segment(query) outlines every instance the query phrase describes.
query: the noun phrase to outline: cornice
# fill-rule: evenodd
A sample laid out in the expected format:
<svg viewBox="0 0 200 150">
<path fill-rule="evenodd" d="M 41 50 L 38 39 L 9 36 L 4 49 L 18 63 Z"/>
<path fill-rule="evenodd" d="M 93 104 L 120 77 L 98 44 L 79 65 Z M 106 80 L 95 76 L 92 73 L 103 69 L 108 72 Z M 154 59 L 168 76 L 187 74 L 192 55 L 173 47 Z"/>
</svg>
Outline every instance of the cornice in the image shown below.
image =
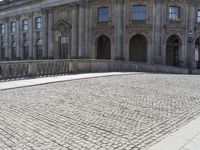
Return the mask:
<svg viewBox="0 0 200 150">
<path fill-rule="evenodd" d="M 42 0 L 15 0 L 17 1 L 9 2 L 2 2 L 2 4 L 0 4 L 0 11 L 7 9 L 9 9 L 17 7 L 21 7 L 27 5 L 29 5 L 35 2 L 42 2 Z"/>
</svg>

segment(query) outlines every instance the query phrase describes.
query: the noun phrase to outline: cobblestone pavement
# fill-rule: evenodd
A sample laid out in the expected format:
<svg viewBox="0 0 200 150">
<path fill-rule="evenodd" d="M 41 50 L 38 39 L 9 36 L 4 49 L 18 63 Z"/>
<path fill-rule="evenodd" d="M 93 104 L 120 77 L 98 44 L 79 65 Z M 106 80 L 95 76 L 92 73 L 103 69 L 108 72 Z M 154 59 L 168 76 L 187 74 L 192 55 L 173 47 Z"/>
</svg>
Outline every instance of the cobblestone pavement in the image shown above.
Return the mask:
<svg viewBox="0 0 200 150">
<path fill-rule="evenodd" d="M 3 91 L 0 91 L 0 150 L 27 150 L 31 149 L 40 150 L 76 150 L 80 149 L 93 150 L 99 149 L 104 150 L 142 150 L 146 149 L 151 145 L 155 143 L 167 134 L 173 131 L 187 123 L 196 117 L 200 115 L 200 76 L 149 74 L 139 74 L 137 75 L 127 75 L 97 78 L 72 81 L 43 85 Z"/>
</svg>

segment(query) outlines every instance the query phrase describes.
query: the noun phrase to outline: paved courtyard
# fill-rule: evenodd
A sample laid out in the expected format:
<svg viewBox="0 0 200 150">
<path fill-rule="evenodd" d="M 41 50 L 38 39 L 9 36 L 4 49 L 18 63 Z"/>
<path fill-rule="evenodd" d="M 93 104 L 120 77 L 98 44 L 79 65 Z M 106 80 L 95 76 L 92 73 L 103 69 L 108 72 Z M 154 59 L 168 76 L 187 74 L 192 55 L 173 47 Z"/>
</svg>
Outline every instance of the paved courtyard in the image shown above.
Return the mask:
<svg viewBox="0 0 200 150">
<path fill-rule="evenodd" d="M 200 115 L 200 76 L 174 75 L 150 74 L 141 73 L 140 74 L 124 75 L 96 78 L 77 80 L 15 89 L 0 91 L 0 150 L 27 150 L 31 149 L 38 150 L 79 150 L 77 149 L 94 150 L 98 149 L 105 150 L 144 150 L 148 148 L 159 141 L 168 134 L 188 123 Z"/>
</svg>

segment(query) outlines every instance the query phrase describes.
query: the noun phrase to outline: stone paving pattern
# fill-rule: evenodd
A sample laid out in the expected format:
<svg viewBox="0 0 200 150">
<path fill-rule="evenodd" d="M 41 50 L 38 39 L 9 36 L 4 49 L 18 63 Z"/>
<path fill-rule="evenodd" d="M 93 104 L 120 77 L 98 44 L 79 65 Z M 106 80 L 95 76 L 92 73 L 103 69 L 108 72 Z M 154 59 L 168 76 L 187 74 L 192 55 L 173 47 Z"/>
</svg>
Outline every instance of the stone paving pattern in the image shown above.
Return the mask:
<svg viewBox="0 0 200 150">
<path fill-rule="evenodd" d="M 98 149 L 103 150 L 142 150 L 146 149 L 151 145 L 157 142 L 167 134 L 182 126 L 200 115 L 200 76 L 149 74 L 138 74 L 136 75 L 127 75 L 106 77 L 78 80 L 16 89 L 0 91 L 0 149 L 5 150 L 27 150 L 31 149 L 38 150 L 94 150 Z"/>
</svg>

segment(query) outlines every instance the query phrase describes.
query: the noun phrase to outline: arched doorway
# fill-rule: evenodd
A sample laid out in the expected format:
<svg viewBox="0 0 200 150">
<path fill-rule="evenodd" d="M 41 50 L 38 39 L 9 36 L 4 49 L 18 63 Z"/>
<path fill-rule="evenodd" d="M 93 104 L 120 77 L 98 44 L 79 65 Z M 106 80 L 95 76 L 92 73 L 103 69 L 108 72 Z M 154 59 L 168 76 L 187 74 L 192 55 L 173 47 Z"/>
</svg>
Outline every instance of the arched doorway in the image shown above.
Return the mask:
<svg viewBox="0 0 200 150">
<path fill-rule="evenodd" d="M 59 39 L 59 58 L 62 59 L 68 59 L 69 57 L 69 37 L 67 36 L 60 36 Z"/>
<path fill-rule="evenodd" d="M 58 57 L 60 59 L 70 59 L 71 57 L 71 44 L 70 46 L 71 38 L 71 28 L 72 28 L 71 24 L 70 24 L 64 20 L 60 20 L 56 22 L 53 26 L 53 28 L 55 36 L 54 39 L 55 37 L 55 47 L 57 50 L 56 54 L 55 52 L 56 57 Z"/>
<path fill-rule="evenodd" d="M 38 40 L 36 44 L 36 58 L 37 60 L 41 60 L 43 57 L 43 41 L 42 40 Z"/>
<path fill-rule="evenodd" d="M 200 37 L 198 37 L 195 42 L 195 59 L 197 63 L 197 68 L 200 69 Z"/>
<path fill-rule="evenodd" d="M 179 52 L 181 48 L 181 42 L 180 38 L 176 35 L 172 35 L 167 39 L 166 50 L 166 64 L 172 66 L 179 66 Z"/>
<path fill-rule="evenodd" d="M 25 41 L 23 47 L 23 60 L 28 60 L 29 56 L 29 42 L 27 41 Z"/>
<path fill-rule="evenodd" d="M 142 35 L 139 34 L 134 36 L 130 39 L 129 47 L 130 45 L 129 50 L 129 59 L 130 61 L 141 62 L 147 62 L 147 39 Z"/>
<path fill-rule="evenodd" d="M 109 38 L 110 37 L 108 37 L 104 35 L 100 36 L 97 40 L 97 59 L 111 59 L 111 42 Z"/>
<path fill-rule="evenodd" d="M 17 59 L 16 52 L 16 42 L 14 40 L 11 45 L 11 58 L 12 60 L 16 60 Z"/>
</svg>

